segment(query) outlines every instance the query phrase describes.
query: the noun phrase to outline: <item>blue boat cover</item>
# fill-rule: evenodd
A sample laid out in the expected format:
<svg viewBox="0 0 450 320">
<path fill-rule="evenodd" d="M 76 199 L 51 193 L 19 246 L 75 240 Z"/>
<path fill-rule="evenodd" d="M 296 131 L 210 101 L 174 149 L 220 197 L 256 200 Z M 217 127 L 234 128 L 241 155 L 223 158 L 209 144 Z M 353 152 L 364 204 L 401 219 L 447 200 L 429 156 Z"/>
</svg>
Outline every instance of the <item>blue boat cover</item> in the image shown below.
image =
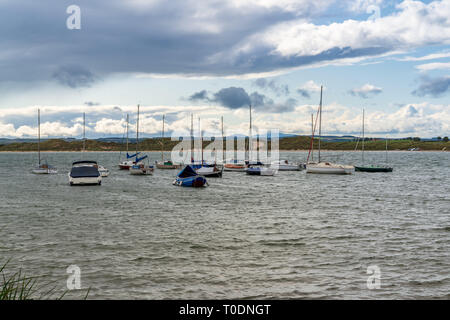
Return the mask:
<svg viewBox="0 0 450 320">
<path fill-rule="evenodd" d="M 140 154 L 140 152 L 137 153 L 132 155 L 127 154 L 129 153 L 126 154 L 127 158 L 128 159 L 133 158 Z"/>
<path fill-rule="evenodd" d="M 136 155 L 136 159 L 135 162 L 137 163 L 141 161 L 142 160 L 146 159 L 148 156 L 146 155 L 144 156 L 140 158 L 139 159 Z"/>
<path fill-rule="evenodd" d="M 100 174 L 97 168 L 92 166 L 81 166 L 79 167 L 74 167 L 71 169 L 70 176 L 73 178 L 94 177 L 98 177 L 101 175 Z"/>
<path fill-rule="evenodd" d="M 198 175 L 195 171 L 191 166 L 188 165 L 180 171 L 177 176 L 179 178 L 193 177 Z"/>
</svg>

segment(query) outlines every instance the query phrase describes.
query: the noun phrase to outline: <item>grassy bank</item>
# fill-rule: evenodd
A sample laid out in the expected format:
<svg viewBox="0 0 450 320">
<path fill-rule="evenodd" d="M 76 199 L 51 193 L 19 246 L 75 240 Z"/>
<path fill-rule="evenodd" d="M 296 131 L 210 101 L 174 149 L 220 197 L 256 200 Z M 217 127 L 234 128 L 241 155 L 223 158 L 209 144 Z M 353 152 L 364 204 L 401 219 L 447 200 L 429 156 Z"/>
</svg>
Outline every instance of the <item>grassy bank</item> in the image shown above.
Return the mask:
<svg viewBox="0 0 450 320">
<path fill-rule="evenodd" d="M 426 141 L 406 140 L 389 140 L 388 146 L 389 150 L 407 150 L 411 148 L 418 148 L 425 151 L 433 151 L 450 150 L 450 143 L 442 141 Z M 83 147 L 82 141 L 67 141 L 60 139 L 52 139 L 41 142 L 41 151 L 81 151 Z M 308 150 L 311 142 L 311 137 L 296 136 L 292 137 L 281 138 L 279 142 L 279 150 Z M 122 144 L 114 142 L 106 142 L 95 140 L 86 140 L 86 151 L 117 151 L 124 150 L 125 146 Z M 0 151 L 26 152 L 37 151 L 37 143 L 24 142 L 22 143 L 13 143 L 0 145 Z M 354 150 L 356 145 L 356 141 L 331 142 L 321 141 L 321 148 L 325 150 Z M 161 138 L 145 139 L 139 143 L 139 149 L 146 151 L 161 151 Z M 380 140 L 376 141 L 365 141 L 365 150 L 380 151 L 385 150 L 385 141 Z M 166 151 L 171 151 L 178 141 L 171 141 L 170 138 L 164 138 L 164 146 Z M 136 147 L 135 144 L 129 143 L 129 149 L 133 151 Z M 316 138 L 314 142 L 315 149 L 317 149 L 318 141 Z M 211 142 L 204 141 L 204 148 Z M 361 149 L 361 142 L 359 142 L 358 149 Z"/>
</svg>

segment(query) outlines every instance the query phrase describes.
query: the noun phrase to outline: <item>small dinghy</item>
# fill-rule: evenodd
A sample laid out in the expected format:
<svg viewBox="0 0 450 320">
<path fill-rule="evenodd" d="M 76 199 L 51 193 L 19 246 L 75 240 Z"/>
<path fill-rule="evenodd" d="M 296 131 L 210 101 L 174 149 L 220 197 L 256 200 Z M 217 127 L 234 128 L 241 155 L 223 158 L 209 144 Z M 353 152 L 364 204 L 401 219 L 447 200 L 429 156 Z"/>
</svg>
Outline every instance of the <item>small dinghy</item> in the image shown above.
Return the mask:
<svg viewBox="0 0 450 320">
<path fill-rule="evenodd" d="M 187 187 L 203 187 L 207 185 L 207 180 L 202 176 L 198 175 L 195 171 L 191 166 L 187 165 L 186 167 L 181 170 L 178 174 L 176 178 L 173 182 L 173 185 Z"/>
<path fill-rule="evenodd" d="M 98 170 L 102 177 L 108 177 L 110 173 L 109 169 L 105 168 L 104 166 L 98 165 Z"/>
</svg>

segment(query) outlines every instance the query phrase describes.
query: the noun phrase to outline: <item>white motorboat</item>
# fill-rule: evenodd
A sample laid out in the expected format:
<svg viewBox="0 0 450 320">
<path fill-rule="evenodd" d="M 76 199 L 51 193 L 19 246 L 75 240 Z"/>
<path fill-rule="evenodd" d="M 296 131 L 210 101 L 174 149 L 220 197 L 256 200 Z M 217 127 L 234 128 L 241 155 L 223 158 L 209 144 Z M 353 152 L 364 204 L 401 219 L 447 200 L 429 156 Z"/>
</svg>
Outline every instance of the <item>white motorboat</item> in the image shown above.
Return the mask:
<svg viewBox="0 0 450 320">
<path fill-rule="evenodd" d="M 272 162 L 272 167 L 278 168 L 279 171 L 299 171 L 303 169 L 303 168 L 300 164 L 290 163 L 289 164 L 288 160 L 282 160 L 278 161 Z"/>
<path fill-rule="evenodd" d="M 97 161 L 81 160 L 83 161 L 77 161 L 72 163 L 72 168 L 68 175 L 69 177 L 69 181 L 70 185 L 101 185 L 102 177 L 98 169 Z"/>
</svg>

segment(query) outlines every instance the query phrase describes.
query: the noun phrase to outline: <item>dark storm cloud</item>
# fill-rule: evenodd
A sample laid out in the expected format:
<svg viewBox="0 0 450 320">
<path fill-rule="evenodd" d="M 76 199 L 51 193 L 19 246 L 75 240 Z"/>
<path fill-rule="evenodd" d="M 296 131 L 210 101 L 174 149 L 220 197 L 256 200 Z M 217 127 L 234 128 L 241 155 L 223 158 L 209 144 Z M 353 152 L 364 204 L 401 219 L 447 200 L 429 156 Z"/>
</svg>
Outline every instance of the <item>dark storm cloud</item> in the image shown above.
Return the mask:
<svg viewBox="0 0 450 320">
<path fill-rule="evenodd" d="M 246 52 L 242 51 L 237 55 L 232 51 L 250 37 L 275 24 L 304 17 L 310 17 L 314 6 L 307 6 L 303 9 L 290 12 L 276 8 L 252 7 L 252 10 L 243 10 L 226 2 L 214 2 L 214 10 L 205 10 L 206 2 L 176 0 L 172 1 L 137 2 L 112 0 L 107 3 L 96 0 L 80 0 L 76 3 L 81 9 L 81 30 L 70 30 L 66 28 L 67 8 L 73 1 L 42 0 L 33 2 L 22 0 L 0 0 L 0 28 L 2 35 L 0 49 L 3 64 L 0 81 L 46 81 L 54 79 L 71 88 L 86 87 L 94 83 L 93 75 L 103 78 L 112 73 L 127 73 L 140 72 L 169 74 L 230 75 L 270 71 L 337 59 L 384 53 L 390 49 L 379 47 L 354 50 L 350 48 L 335 48 L 313 56 L 294 56 L 284 57 L 273 53 L 273 46 L 256 45 Z M 288 91 L 287 87 L 272 87 L 269 81 L 268 88 L 276 90 L 281 94 Z M 82 66 L 75 75 L 68 66 Z M 205 17 L 192 18 L 202 12 L 206 12 Z"/>
<path fill-rule="evenodd" d="M 234 87 L 230 87 L 222 89 L 214 94 L 214 98 L 213 100 L 219 103 L 223 106 L 232 109 L 237 109 L 242 107 L 247 106 L 251 103 L 250 98 L 246 91 L 242 88 Z"/>
<path fill-rule="evenodd" d="M 96 78 L 93 73 L 86 69 L 81 66 L 75 65 L 71 65 L 67 66 L 63 66 L 53 73 L 53 78 L 59 82 L 62 85 L 72 88 L 89 87 L 95 82 Z"/>
<path fill-rule="evenodd" d="M 254 108 L 268 112 L 276 113 L 281 112 L 288 112 L 293 111 L 297 102 L 296 100 L 291 98 L 286 100 L 284 103 L 277 103 L 271 98 L 256 91 L 250 94 L 248 94 L 246 90 L 240 87 L 228 87 L 220 90 L 213 94 L 212 99 L 206 95 L 198 94 L 206 90 L 201 91 L 197 93 L 199 98 L 195 101 L 215 102 L 226 108 L 233 109 L 246 108 L 251 104 Z"/>
<path fill-rule="evenodd" d="M 432 78 L 426 77 L 422 77 L 420 86 L 412 92 L 412 94 L 421 97 L 428 96 L 435 97 L 439 97 L 445 94 L 450 91 L 450 76 L 443 77 Z"/>
</svg>

